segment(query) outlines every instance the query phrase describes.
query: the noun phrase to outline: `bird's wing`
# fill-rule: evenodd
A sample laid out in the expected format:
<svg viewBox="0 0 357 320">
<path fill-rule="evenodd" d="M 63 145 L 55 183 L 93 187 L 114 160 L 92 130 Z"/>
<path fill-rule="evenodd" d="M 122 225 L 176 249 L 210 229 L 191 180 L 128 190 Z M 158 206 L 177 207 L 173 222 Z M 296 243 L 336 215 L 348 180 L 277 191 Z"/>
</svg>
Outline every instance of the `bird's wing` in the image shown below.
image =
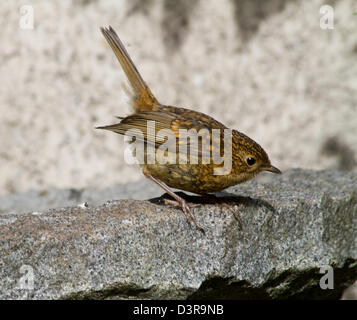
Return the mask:
<svg viewBox="0 0 357 320">
<path fill-rule="evenodd" d="M 203 117 L 192 118 L 188 118 L 181 114 L 167 111 L 161 112 L 151 111 L 136 113 L 125 118 L 119 123 L 98 128 L 112 131 L 124 135 L 135 136 L 136 140 L 140 140 L 157 148 L 164 144 L 176 143 L 179 147 L 177 152 L 185 153 L 189 150 L 190 155 L 200 157 L 210 157 L 212 148 L 212 141 L 215 140 L 212 136 L 212 129 L 217 129 L 219 135 L 218 139 L 226 127 L 222 125 L 212 126 L 212 122 L 205 122 Z"/>
</svg>

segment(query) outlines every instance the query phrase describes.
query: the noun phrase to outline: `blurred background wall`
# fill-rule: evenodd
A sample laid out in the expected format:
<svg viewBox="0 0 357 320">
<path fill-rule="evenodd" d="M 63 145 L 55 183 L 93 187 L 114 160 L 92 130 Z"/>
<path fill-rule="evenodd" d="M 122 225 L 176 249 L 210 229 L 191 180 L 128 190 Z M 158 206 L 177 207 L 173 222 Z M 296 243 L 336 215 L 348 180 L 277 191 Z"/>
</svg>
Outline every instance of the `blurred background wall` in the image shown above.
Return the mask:
<svg viewBox="0 0 357 320">
<path fill-rule="evenodd" d="M 121 85 L 125 78 L 113 54 L 99 31 L 99 27 L 110 25 L 118 32 L 142 75 L 160 102 L 189 108 L 207 113 L 231 127 L 248 134 L 266 149 L 273 163 L 282 170 L 295 167 L 357 171 L 357 14 L 357 2 L 353 0 L 315 0 L 311 1 L 283 0 L 130 0 L 77 0 L 30 0 L 26 1 L 2 0 L 0 4 L 1 27 L 0 32 L 0 191 L 2 195 L 30 190 L 44 190 L 50 187 L 67 188 L 104 187 L 136 180 L 143 176 L 135 166 L 125 164 L 123 156 L 123 138 L 113 133 L 94 130 L 95 126 L 115 123 L 114 116 L 130 114 L 130 106 Z M 327 4 L 334 9 L 334 29 L 320 28 L 320 7 Z M 30 5 L 33 10 L 33 29 L 27 29 L 26 10 L 22 5 Z"/>
</svg>

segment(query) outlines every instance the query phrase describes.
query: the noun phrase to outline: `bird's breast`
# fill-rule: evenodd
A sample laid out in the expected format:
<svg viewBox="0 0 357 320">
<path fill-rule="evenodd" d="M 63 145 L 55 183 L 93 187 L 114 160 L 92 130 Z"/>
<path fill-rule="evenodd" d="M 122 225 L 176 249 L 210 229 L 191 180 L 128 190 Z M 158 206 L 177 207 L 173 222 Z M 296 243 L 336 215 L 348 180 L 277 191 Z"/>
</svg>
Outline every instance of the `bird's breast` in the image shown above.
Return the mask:
<svg viewBox="0 0 357 320">
<path fill-rule="evenodd" d="M 209 164 L 206 165 L 202 164 L 147 164 L 142 166 L 144 166 L 146 171 L 156 178 L 163 182 L 170 187 L 182 190 L 199 194 L 203 194 L 213 192 L 217 192 L 236 184 L 237 183 L 232 174 L 222 175 L 218 175 L 214 174 L 214 166 Z"/>
</svg>

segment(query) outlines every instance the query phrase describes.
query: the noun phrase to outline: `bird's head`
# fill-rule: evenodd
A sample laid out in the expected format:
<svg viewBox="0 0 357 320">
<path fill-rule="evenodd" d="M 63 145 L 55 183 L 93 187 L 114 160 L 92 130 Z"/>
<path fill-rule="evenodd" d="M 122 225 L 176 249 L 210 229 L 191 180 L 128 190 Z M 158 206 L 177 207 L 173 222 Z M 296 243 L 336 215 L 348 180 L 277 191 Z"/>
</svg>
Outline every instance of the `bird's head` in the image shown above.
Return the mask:
<svg viewBox="0 0 357 320">
<path fill-rule="evenodd" d="M 238 180 L 245 181 L 251 179 L 259 173 L 263 171 L 268 171 L 273 173 L 280 174 L 281 172 L 280 170 L 272 165 L 268 156 L 264 149 L 257 143 L 253 140 L 247 136 L 233 129 L 232 134 L 232 170 L 235 175 L 237 175 Z"/>
</svg>

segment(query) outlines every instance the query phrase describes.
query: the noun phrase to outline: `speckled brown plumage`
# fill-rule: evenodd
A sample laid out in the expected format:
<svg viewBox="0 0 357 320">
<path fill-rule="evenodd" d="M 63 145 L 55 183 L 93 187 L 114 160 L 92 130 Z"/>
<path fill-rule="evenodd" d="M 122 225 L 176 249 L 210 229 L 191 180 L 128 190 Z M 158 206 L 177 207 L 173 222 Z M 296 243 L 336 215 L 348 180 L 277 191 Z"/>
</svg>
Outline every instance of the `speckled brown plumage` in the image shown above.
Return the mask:
<svg viewBox="0 0 357 320">
<path fill-rule="evenodd" d="M 143 134 L 145 162 L 141 164 L 144 175 L 160 186 L 173 197 L 182 208 L 185 214 L 192 219 L 196 226 L 200 229 L 185 200 L 171 191 L 170 187 L 179 189 L 199 194 L 203 194 L 220 191 L 228 187 L 250 179 L 262 171 L 270 171 L 276 173 L 281 173 L 278 169 L 272 166 L 267 154 L 260 145 L 242 133 L 235 130 L 231 130 L 231 144 L 226 139 L 227 145 L 232 149 L 232 167 L 224 174 L 215 174 L 215 169 L 222 168 L 223 164 L 214 163 L 212 156 L 214 151 L 220 156 L 224 156 L 224 130 L 228 128 L 220 122 L 205 114 L 190 109 L 161 105 L 155 97 L 140 75 L 121 41 L 113 29 L 109 28 L 100 28 L 104 36 L 113 50 L 127 76 L 133 91 L 132 98 L 134 113 L 121 119 L 120 123 L 98 128 L 112 131 L 124 135 L 129 129 L 140 129 Z M 174 135 L 173 139 L 176 146 L 174 156 L 177 163 L 161 163 L 163 159 L 168 156 L 168 151 L 164 152 L 160 151 L 160 147 L 167 139 L 159 131 L 164 129 L 169 129 Z M 195 145 L 190 141 L 184 142 L 179 140 L 179 129 L 194 130 L 203 134 L 199 143 Z M 179 163 L 179 158 L 183 153 L 180 148 L 180 144 L 188 150 L 188 156 L 187 163 Z M 147 161 L 148 148 L 154 148 L 156 156 L 152 164 Z M 147 132 L 147 123 L 155 123 L 155 130 L 152 134 Z M 212 135 L 213 129 L 217 129 L 220 135 Z M 204 156 L 210 159 L 209 163 L 204 163 Z M 190 158 L 191 154 L 197 155 Z"/>
</svg>

